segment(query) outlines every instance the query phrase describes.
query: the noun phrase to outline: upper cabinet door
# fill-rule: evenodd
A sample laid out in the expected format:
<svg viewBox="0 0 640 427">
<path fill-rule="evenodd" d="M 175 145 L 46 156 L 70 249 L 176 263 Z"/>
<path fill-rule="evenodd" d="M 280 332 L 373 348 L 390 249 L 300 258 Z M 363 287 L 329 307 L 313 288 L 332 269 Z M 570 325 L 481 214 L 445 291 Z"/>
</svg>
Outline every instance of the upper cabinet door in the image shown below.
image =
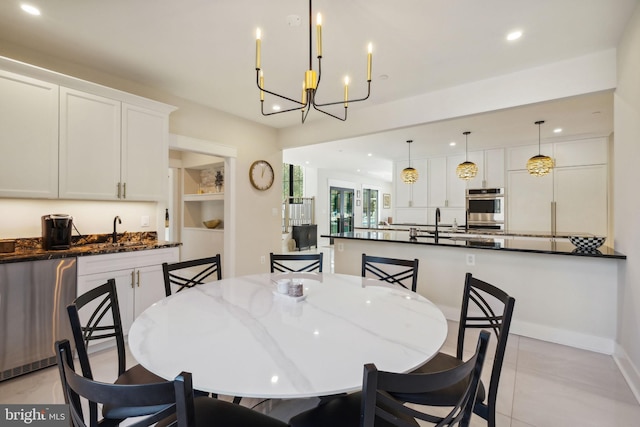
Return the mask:
<svg viewBox="0 0 640 427">
<path fill-rule="evenodd" d="M 465 161 L 465 156 L 461 155 L 447 157 L 446 191 L 447 196 L 446 201 L 446 207 L 455 208 L 465 208 L 465 193 L 467 186 L 467 181 L 459 178 L 457 175 L 457 166 L 461 163 Z"/>
<path fill-rule="evenodd" d="M 58 197 L 58 86 L 52 84 L 0 70 L 0 135 L 0 197 L 54 198 Z"/>
<path fill-rule="evenodd" d="M 168 121 L 167 114 L 157 112 L 123 103 L 122 108 L 122 165 L 123 199 L 128 200 L 156 201 L 166 199 L 168 159 Z"/>
<path fill-rule="evenodd" d="M 59 198 L 77 199 L 117 200 L 120 175 L 121 105 L 118 101 L 62 87 L 60 91 L 60 179 Z"/>
</svg>

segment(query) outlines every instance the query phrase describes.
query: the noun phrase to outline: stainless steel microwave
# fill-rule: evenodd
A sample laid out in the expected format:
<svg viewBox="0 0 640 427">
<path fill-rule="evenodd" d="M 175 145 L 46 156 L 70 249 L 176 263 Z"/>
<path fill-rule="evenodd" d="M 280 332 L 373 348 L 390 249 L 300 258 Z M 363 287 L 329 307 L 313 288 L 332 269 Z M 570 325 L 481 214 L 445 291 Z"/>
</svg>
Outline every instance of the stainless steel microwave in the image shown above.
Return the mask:
<svg viewBox="0 0 640 427">
<path fill-rule="evenodd" d="M 467 189 L 466 196 L 466 207 L 468 218 L 468 224 L 469 228 L 474 228 L 474 226 L 482 226 L 483 229 L 487 226 L 493 226 L 490 228 L 500 229 L 504 229 L 505 213 L 505 197 L 504 188 L 482 188 L 480 189 Z"/>
</svg>

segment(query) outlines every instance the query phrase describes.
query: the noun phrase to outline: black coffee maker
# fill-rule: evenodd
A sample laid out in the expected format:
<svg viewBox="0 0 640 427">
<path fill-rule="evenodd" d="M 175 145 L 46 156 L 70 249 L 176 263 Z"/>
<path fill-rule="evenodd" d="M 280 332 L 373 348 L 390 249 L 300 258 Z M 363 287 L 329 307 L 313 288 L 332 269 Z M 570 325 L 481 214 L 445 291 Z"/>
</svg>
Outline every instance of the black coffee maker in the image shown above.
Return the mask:
<svg viewBox="0 0 640 427">
<path fill-rule="evenodd" d="M 42 246 L 44 250 L 62 250 L 70 248 L 72 231 L 72 216 L 65 214 L 51 214 L 49 215 L 42 216 Z"/>
</svg>

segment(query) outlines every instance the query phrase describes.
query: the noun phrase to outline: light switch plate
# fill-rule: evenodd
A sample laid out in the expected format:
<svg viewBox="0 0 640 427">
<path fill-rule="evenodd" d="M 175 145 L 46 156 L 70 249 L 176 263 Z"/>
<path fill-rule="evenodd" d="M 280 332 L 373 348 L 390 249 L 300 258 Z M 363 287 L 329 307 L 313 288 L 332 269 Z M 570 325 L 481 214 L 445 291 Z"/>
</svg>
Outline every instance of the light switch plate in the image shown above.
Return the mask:
<svg viewBox="0 0 640 427">
<path fill-rule="evenodd" d="M 145 216 L 147 215 L 141 217 L 141 226 L 144 227 L 149 227 L 150 223 L 150 221 L 149 216 Z"/>
</svg>

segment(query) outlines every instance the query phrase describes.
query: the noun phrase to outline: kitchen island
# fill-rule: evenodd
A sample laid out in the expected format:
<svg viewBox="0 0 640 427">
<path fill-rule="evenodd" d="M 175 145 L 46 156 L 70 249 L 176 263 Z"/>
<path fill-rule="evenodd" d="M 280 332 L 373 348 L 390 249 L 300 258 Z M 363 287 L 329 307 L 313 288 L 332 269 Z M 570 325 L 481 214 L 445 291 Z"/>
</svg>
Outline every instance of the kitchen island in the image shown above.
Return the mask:
<svg viewBox="0 0 640 427">
<path fill-rule="evenodd" d="M 609 354 L 614 351 L 617 315 L 618 270 L 624 266 L 625 256 L 606 246 L 591 252 L 578 251 L 572 244 L 562 239 L 527 238 L 514 236 L 499 236 L 441 235 L 437 240 L 429 234 L 411 239 L 407 230 L 361 230 L 355 232 L 324 235 L 335 240 L 334 272 L 360 275 L 362 254 L 387 257 L 419 260 L 418 292 L 437 304 L 449 319 L 458 321 L 465 273 L 469 272 L 480 279 L 500 287 L 516 299 L 513 321 L 511 331 L 516 334 Z"/>
</svg>

